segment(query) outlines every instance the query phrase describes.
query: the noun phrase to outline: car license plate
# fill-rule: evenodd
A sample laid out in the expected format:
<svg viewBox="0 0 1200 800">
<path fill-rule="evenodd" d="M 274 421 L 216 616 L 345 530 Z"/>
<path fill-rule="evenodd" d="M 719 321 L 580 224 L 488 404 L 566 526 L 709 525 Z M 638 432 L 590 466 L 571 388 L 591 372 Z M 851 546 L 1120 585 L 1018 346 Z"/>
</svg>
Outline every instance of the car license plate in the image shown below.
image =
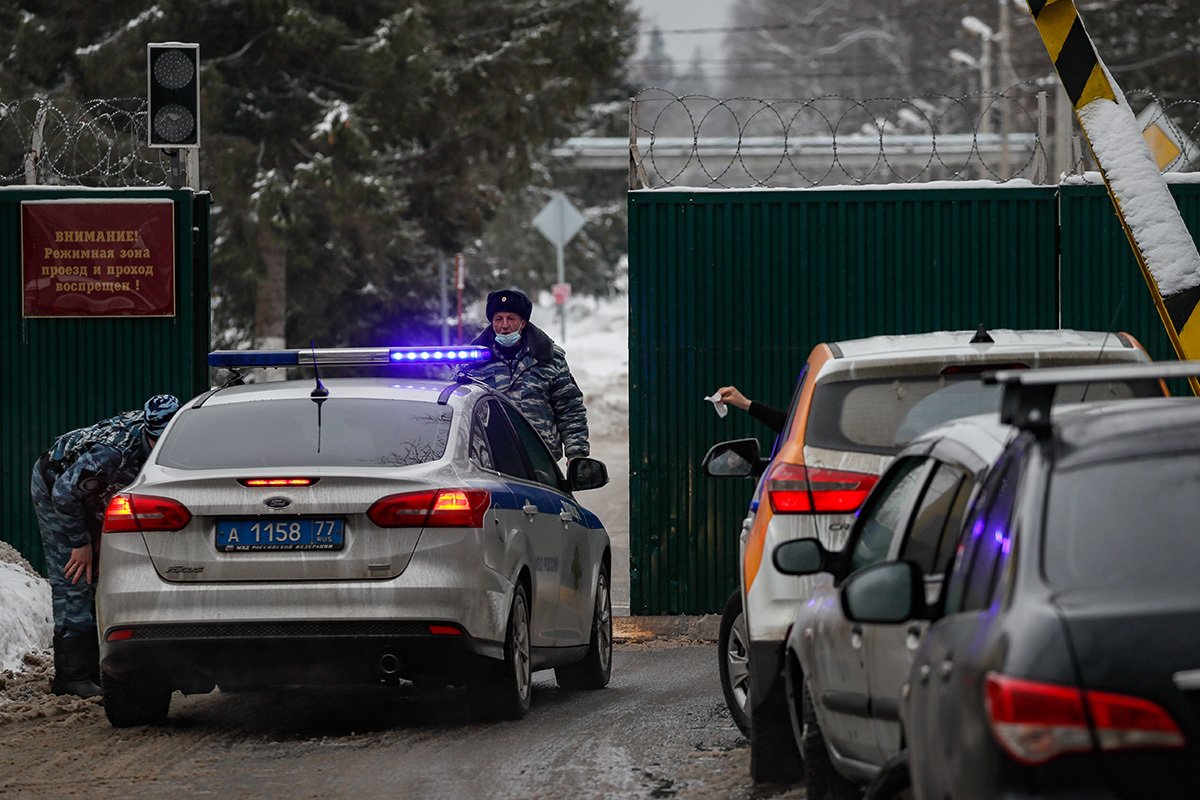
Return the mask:
<svg viewBox="0 0 1200 800">
<path fill-rule="evenodd" d="M 343 546 L 344 538 L 343 520 L 337 519 L 303 519 L 272 519 L 218 520 L 216 531 L 216 549 L 223 552 L 250 551 L 340 550 Z"/>
</svg>

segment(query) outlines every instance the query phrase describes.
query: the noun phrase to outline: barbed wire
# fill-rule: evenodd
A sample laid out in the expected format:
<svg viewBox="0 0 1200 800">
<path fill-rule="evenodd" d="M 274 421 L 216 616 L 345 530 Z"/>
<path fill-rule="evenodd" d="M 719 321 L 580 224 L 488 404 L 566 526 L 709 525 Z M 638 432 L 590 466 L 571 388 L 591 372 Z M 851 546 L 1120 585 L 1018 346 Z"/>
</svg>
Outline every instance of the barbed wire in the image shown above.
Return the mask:
<svg viewBox="0 0 1200 800">
<path fill-rule="evenodd" d="M 864 99 L 833 94 L 805 99 L 718 98 L 699 94 L 678 95 L 659 88 L 642 89 L 630 103 L 630 141 L 611 140 L 616 152 L 609 162 L 629 165 L 631 188 L 703 187 L 707 188 L 798 187 L 926 182 L 934 180 L 1029 180 L 1040 184 L 1090 169 L 1086 148 L 1071 128 L 1073 115 L 1066 113 L 1067 135 L 1063 135 L 1061 114 L 1051 114 L 1048 94 L 1027 83 L 995 93 Z M 169 183 L 171 163 L 162 150 L 146 146 L 147 101 L 142 97 L 73 101 L 43 97 L 0 103 L 0 185 L 162 186 Z M 1146 90 L 1125 93 L 1132 106 L 1140 110 L 1143 127 L 1157 126 L 1166 153 L 1179 152 L 1164 169 L 1189 172 L 1200 155 L 1200 99 L 1163 100 Z"/>
<path fill-rule="evenodd" d="M 41 97 L 0 104 L 0 185 L 25 184 L 103 186 L 127 186 L 166 185 L 170 169 L 169 159 L 158 149 L 148 147 L 146 131 L 147 101 L 143 98 L 122 98 L 75 101 Z"/>
<path fill-rule="evenodd" d="M 677 95 L 659 88 L 642 89 L 630 102 L 630 188 L 700 187 L 704 188 L 801 187 L 928 182 L 933 180 L 1056 181 L 1064 174 L 1082 174 L 1089 166 L 1087 151 L 1073 131 L 1070 109 L 1052 116 L 1050 95 L 1029 83 L 998 92 L 894 98 L 855 98 L 831 94 L 807 99 L 718 98 L 697 94 Z M 1180 152 L 1168 168 L 1188 168 L 1200 155 L 1195 136 L 1200 117 L 1197 101 L 1162 102 L 1150 92 L 1126 93 L 1131 105 L 1150 111 L 1142 120 L 1145 126 L 1156 122 Z M 1066 125 L 1066 136 L 1054 136 L 1056 126 Z M 1186 133 L 1178 120 L 1192 121 Z"/>
</svg>

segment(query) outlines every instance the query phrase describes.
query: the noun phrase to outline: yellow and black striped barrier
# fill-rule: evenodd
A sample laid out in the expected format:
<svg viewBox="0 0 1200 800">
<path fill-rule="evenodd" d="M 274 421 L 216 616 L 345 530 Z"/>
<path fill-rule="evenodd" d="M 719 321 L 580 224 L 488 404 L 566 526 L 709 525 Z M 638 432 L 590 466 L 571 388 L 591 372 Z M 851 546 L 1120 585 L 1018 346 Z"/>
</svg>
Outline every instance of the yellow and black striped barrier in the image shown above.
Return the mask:
<svg viewBox="0 0 1200 800">
<path fill-rule="evenodd" d="M 1104 66 L 1072 0 L 1027 0 L 1028 7 L 1102 174 L 1109 193 L 1177 356 L 1188 361 L 1200 358 L 1200 255 L 1127 103 Z M 1200 380 L 1189 378 L 1194 393 L 1200 396 Z"/>
</svg>

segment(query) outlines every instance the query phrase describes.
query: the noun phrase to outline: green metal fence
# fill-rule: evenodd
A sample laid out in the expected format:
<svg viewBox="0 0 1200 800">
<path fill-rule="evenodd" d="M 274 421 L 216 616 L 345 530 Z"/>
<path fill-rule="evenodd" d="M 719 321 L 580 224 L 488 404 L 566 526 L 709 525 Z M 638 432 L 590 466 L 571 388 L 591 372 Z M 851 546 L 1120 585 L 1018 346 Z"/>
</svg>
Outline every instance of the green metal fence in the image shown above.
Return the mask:
<svg viewBox="0 0 1200 800">
<path fill-rule="evenodd" d="M 28 490 L 33 463 L 58 434 L 140 405 L 152 393 L 171 392 L 186 400 L 204 389 L 208 381 L 206 356 L 209 345 L 209 194 L 182 190 L 156 189 L 87 189 L 75 187 L 0 188 L 0 272 L 8 276 L 0 285 L 0 362 L 3 366 L 0 399 L 0 538 L 18 548 L 36 568 L 44 569 L 40 541 Z M 75 199 L 166 199 L 174 201 L 176 316 L 155 318 L 24 318 L 22 312 L 21 202 L 26 200 Z"/>
<path fill-rule="evenodd" d="M 748 397 L 786 406 L 799 368 L 814 343 L 870 335 L 954 329 L 994 328 L 1115 327 L 1134 333 L 1158 359 L 1174 357 L 1103 186 L 925 187 L 847 190 L 751 191 L 637 191 L 629 193 L 631 614 L 717 613 L 737 583 L 738 538 L 754 483 L 706 478 L 699 467 L 704 453 L 716 441 L 754 435 L 769 449 L 774 434 L 737 411 L 720 420 L 703 398 L 721 385 L 736 384 Z M 1175 186 L 1186 219 L 1200 220 L 1200 186 Z"/>
</svg>

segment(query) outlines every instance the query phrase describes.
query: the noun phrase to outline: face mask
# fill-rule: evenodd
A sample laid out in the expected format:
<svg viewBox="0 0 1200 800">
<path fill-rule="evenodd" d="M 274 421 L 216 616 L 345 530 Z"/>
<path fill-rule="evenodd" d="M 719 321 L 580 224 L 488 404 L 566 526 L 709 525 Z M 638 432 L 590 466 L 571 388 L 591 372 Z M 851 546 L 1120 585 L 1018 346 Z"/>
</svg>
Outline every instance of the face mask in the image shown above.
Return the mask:
<svg viewBox="0 0 1200 800">
<path fill-rule="evenodd" d="M 495 340 L 498 345 L 505 347 L 511 347 L 517 344 L 520 340 L 521 331 L 517 331 L 506 334 L 495 334 Z"/>
</svg>

